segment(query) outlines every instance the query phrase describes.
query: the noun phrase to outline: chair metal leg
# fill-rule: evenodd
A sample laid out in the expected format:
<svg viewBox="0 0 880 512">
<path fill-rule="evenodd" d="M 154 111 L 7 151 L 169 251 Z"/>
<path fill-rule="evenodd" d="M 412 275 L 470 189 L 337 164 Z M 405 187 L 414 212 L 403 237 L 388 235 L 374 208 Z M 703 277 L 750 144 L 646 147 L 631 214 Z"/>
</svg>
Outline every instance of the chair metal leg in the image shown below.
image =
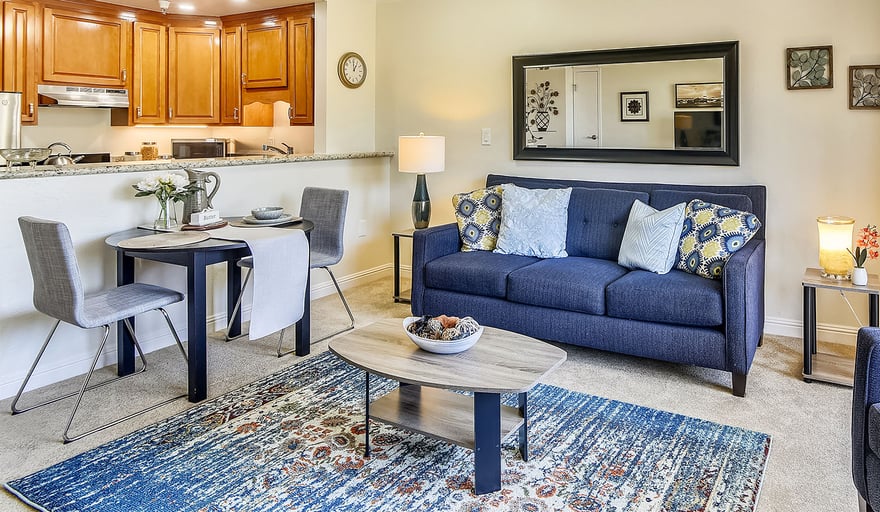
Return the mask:
<svg viewBox="0 0 880 512">
<path fill-rule="evenodd" d="M 350 324 L 346 327 L 316 340 L 313 340 L 309 343 L 314 344 L 347 331 L 354 329 L 355 320 L 351 310 L 335 277 L 329 267 L 320 267 L 327 271 L 346 310 L 350 320 Z"/>
<path fill-rule="evenodd" d="M 85 392 L 119 380 L 127 379 L 142 372 L 146 371 L 147 363 L 144 354 L 129 320 L 125 318 L 124 323 L 131 336 L 132 342 L 142 362 L 141 369 L 131 374 L 114 378 L 89 386 L 89 382 L 95 370 L 97 363 L 109 337 L 110 325 L 104 325 L 102 339 L 94 357 L 89 370 L 78 391 L 45 401 L 27 408 L 20 409 L 16 406 L 45 350 L 56 331 L 61 320 L 56 321 L 46 339 L 12 403 L 12 414 L 18 414 L 74 396 L 77 397 L 62 435 L 64 443 L 71 442 L 91 434 L 105 429 L 137 416 L 153 410 L 181 398 L 186 397 L 186 393 L 153 405 L 87 431 L 73 436 L 69 435 L 70 428 L 80 405 Z M 164 316 L 171 332 L 185 360 L 187 360 L 186 352 L 166 311 L 162 308 L 157 308 Z"/>
<path fill-rule="evenodd" d="M 250 279 L 253 270 L 252 268 L 248 268 L 247 272 L 237 299 L 231 314 L 228 315 L 228 321 L 225 336 L 224 334 L 225 341 L 236 340 L 248 335 L 248 332 L 243 332 L 237 336 L 230 337 L 228 333 L 232 323 L 232 320 L 235 316 L 240 308 L 244 290 Z"/>
</svg>

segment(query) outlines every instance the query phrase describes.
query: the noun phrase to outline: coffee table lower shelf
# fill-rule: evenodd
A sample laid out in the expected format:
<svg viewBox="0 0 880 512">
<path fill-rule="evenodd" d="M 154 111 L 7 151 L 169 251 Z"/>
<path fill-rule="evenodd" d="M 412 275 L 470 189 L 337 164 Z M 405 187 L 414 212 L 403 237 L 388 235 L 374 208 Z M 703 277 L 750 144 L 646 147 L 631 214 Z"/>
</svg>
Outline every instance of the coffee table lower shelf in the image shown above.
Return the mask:
<svg viewBox="0 0 880 512">
<path fill-rule="evenodd" d="M 370 403 L 370 418 L 397 426 L 470 449 L 475 449 L 475 428 L 474 401 L 472 397 L 440 389 L 415 385 L 405 385 Z M 501 440 L 518 429 L 524 421 L 518 408 L 501 405 Z"/>
</svg>

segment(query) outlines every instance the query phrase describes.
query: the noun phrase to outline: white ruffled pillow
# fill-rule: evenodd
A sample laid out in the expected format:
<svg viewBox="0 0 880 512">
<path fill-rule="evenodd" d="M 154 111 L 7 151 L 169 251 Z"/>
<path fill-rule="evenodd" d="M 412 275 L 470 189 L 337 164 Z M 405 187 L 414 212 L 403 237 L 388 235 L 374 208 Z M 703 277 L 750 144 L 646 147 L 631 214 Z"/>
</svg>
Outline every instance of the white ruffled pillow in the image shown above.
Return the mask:
<svg viewBox="0 0 880 512">
<path fill-rule="evenodd" d="M 660 212 L 636 199 L 631 208 L 619 253 L 618 264 L 629 269 L 641 269 L 660 274 L 667 274 L 675 264 L 685 213 L 686 203 L 680 203 Z"/>
<path fill-rule="evenodd" d="M 503 184 L 502 189 L 501 220 L 496 247 L 493 252 L 504 254 L 512 254 L 545 258 L 556 258 L 567 257 L 566 246 L 569 201 L 572 188 L 556 189 L 531 189 L 519 187 L 512 184 Z"/>
</svg>

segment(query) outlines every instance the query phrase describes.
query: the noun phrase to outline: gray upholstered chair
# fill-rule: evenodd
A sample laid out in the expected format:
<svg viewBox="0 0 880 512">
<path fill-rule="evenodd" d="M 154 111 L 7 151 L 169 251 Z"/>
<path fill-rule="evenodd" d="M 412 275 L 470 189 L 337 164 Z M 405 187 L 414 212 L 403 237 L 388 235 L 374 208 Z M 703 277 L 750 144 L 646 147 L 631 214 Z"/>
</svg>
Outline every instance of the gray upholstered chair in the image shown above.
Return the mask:
<svg viewBox="0 0 880 512">
<path fill-rule="evenodd" d="M 72 241 L 68 229 L 63 223 L 30 217 L 20 217 L 19 223 L 34 283 L 33 302 L 37 310 L 56 319 L 11 405 L 12 414 L 22 413 L 76 395 L 76 400 L 62 435 L 65 444 L 159 407 L 186 395 L 177 396 L 74 436 L 68 434 L 85 391 L 146 371 L 146 360 L 128 318 L 152 310 L 160 310 L 186 362 L 186 352 L 164 307 L 183 300 L 183 294 L 169 289 L 147 284 L 137 283 L 89 294 L 84 293 Z M 32 375 L 61 321 L 86 329 L 103 326 L 103 336 L 88 373 L 82 383 L 79 391 L 24 408 L 18 408 L 17 405 Z M 89 382 L 108 338 L 110 325 L 122 320 L 131 335 L 132 341 L 142 361 L 142 368 L 133 374 L 115 378 L 90 386 Z"/>
<path fill-rule="evenodd" d="M 315 223 L 310 235 L 310 269 L 321 268 L 327 271 L 345 308 L 350 320 L 347 326 L 324 337 L 310 342 L 316 343 L 354 328 L 354 316 L 334 275 L 329 267 L 336 264 L 342 259 L 344 251 L 343 239 L 349 192 L 345 190 L 330 189 L 313 187 L 306 187 L 303 191 L 300 209 L 300 216 Z M 250 278 L 253 267 L 253 258 L 247 257 L 238 262 L 239 267 L 248 268 L 242 287 L 246 286 Z M 227 324 L 227 334 L 232 320 L 240 307 L 242 298 L 240 293 Z M 294 352 L 291 350 L 282 352 L 282 347 L 284 331 L 282 331 L 277 350 L 278 357 Z M 246 332 L 233 338 L 226 336 L 227 341 L 245 336 Z"/>
<path fill-rule="evenodd" d="M 880 510 L 880 328 L 864 327 L 858 331 L 853 393 L 851 434 L 852 442 L 852 477 L 866 511 Z"/>
</svg>

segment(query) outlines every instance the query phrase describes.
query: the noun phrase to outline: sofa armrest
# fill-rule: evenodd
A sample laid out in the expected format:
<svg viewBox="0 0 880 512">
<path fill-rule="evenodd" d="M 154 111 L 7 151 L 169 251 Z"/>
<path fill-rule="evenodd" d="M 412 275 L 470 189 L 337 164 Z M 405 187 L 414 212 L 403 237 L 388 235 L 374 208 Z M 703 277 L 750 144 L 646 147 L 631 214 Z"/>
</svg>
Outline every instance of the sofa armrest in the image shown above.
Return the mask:
<svg viewBox="0 0 880 512">
<path fill-rule="evenodd" d="M 430 228 L 415 230 L 413 237 L 411 309 L 414 315 L 419 316 L 423 315 L 423 300 L 425 289 L 425 266 L 431 261 L 440 257 L 458 252 L 461 245 L 460 237 L 457 224 L 451 223 Z"/>
<path fill-rule="evenodd" d="M 868 497 L 868 483 L 866 479 L 866 455 L 870 450 L 868 442 L 868 411 L 875 404 L 880 403 L 880 328 L 870 327 L 864 327 L 858 330 L 853 391 L 851 436 L 852 440 L 852 474 L 854 483 L 863 499 Z M 875 481 L 870 485 L 876 485 Z"/>
<path fill-rule="evenodd" d="M 746 375 L 751 365 L 755 352 L 763 334 L 765 310 L 764 296 L 765 282 L 765 240 L 753 239 L 741 249 L 733 254 L 723 268 L 723 281 L 725 332 L 727 343 L 727 369 L 735 374 Z"/>
</svg>

